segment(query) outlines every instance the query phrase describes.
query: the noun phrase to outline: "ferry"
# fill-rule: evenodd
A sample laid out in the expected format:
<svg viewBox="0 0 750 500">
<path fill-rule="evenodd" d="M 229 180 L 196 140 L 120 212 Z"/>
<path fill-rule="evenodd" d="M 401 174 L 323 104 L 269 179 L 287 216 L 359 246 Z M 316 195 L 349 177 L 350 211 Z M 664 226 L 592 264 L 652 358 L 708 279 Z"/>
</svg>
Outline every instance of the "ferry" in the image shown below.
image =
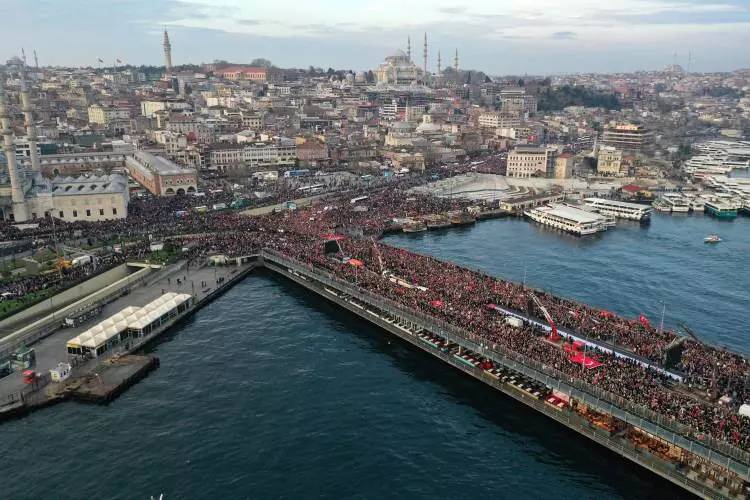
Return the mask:
<svg viewBox="0 0 750 500">
<path fill-rule="evenodd" d="M 403 225 L 403 232 L 408 233 L 413 233 L 425 231 L 427 230 L 427 226 L 424 222 L 415 220 L 410 220 Z"/>
<path fill-rule="evenodd" d="M 594 209 L 599 213 L 605 215 L 610 215 L 619 218 L 631 220 L 635 220 L 646 223 L 650 221 L 652 211 L 651 207 L 638 204 L 618 201 L 600 198 L 585 198 L 584 204 Z"/>
<path fill-rule="evenodd" d="M 439 229 L 449 227 L 452 225 L 448 217 L 443 215 L 429 215 L 423 219 L 428 229 Z"/>
<path fill-rule="evenodd" d="M 575 209 L 582 210 L 586 211 L 590 213 L 594 213 L 600 216 L 604 219 L 603 223 L 606 228 L 615 227 L 616 225 L 616 216 L 609 214 L 605 214 L 588 205 L 581 205 L 570 203 L 562 203 L 563 205 L 568 206 Z"/>
<path fill-rule="evenodd" d="M 663 212 L 670 212 L 671 214 L 672 209 L 671 205 L 667 203 L 663 200 L 661 198 L 657 198 L 652 204 L 653 208 L 658 211 Z"/>
<path fill-rule="evenodd" d="M 722 239 L 716 234 L 711 234 L 704 238 L 704 243 L 718 243 L 722 241 Z"/>
<path fill-rule="evenodd" d="M 667 205 L 670 206 L 672 213 L 686 213 L 690 211 L 690 205 L 682 195 L 675 193 L 666 193 L 661 197 Z"/>
<path fill-rule="evenodd" d="M 543 206 L 530 209 L 523 213 L 532 220 L 541 224 L 556 228 L 579 236 L 588 235 L 607 230 L 606 219 L 598 214 L 561 204 L 555 204 L 553 205 Z"/>
<path fill-rule="evenodd" d="M 706 201 L 704 205 L 705 209 L 705 213 L 721 219 L 732 219 L 737 217 L 737 207 L 729 204 L 725 202 L 716 200 L 717 201 Z"/>
<path fill-rule="evenodd" d="M 472 214 L 465 210 L 453 212 L 449 214 L 449 219 L 452 225 L 463 225 L 472 224 L 476 222 L 476 217 Z"/>
</svg>

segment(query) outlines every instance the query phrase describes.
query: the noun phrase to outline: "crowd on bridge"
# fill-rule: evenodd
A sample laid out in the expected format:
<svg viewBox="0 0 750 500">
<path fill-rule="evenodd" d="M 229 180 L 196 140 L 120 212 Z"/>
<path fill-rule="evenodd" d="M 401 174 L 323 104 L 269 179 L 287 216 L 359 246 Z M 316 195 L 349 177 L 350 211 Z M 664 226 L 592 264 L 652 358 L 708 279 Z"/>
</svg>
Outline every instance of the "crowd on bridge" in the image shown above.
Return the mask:
<svg viewBox="0 0 750 500">
<path fill-rule="evenodd" d="M 745 381 L 750 372 L 745 357 L 686 339 L 682 357 L 675 369 L 685 377 L 684 385 L 637 361 L 594 350 L 588 353 L 603 364 L 593 371 L 571 361 L 563 346 L 548 341 L 546 331 L 527 323 L 521 328 L 509 325 L 502 314 L 487 305 L 495 304 L 538 318 L 545 317 L 543 306 L 558 326 L 595 341 L 611 344 L 657 366 L 665 362 L 665 350 L 678 337 L 675 332 L 654 328 L 645 318 L 629 319 L 596 308 L 429 257 L 376 242 L 396 219 L 420 217 L 464 208 L 459 202 L 411 194 L 407 184 L 394 183 L 386 188 L 373 189 L 355 188 L 339 196 L 328 197 L 311 206 L 250 217 L 231 211 L 202 214 L 186 209 L 177 198 L 135 205 L 132 218 L 87 226 L 86 237 L 110 234 L 155 234 L 162 238 L 169 237 L 187 249 L 184 257 L 194 261 L 216 254 L 234 257 L 271 249 L 328 272 L 383 297 L 456 326 L 489 347 L 511 351 L 582 382 L 691 428 L 695 435 L 714 437 L 749 451 L 750 447 L 750 420 L 735 411 L 748 397 Z M 728 404 L 717 404 L 718 396 L 724 396 Z"/>
</svg>

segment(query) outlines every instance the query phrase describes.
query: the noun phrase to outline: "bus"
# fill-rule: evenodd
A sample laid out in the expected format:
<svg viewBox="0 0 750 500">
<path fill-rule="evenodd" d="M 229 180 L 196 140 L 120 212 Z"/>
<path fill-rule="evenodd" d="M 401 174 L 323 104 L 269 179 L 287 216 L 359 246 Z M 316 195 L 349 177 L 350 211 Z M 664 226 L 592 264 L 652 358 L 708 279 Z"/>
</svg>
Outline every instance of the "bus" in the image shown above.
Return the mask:
<svg viewBox="0 0 750 500">
<path fill-rule="evenodd" d="M 355 204 L 361 201 L 365 200 L 369 198 L 369 196 L 359 196 L 361 197 L 356 197 L 350 200 L 350 204 Z"/>
<path fill-rule="evenodd" d="M 310 170 L 308 169 L 300 169 L 296 170 L 289 170 L 284 172 L 284 177 L 287 178 L 292 178 L 307 177 L 311 175 Z"/>
<path fill-rule="evenodd" d="M 296 190 L 302 194 L 312 194 L 317 193 L 322 191 L 325 186 L 325 184 L 312 184 L 314 185 L 300 187 Z"/>
</svg>

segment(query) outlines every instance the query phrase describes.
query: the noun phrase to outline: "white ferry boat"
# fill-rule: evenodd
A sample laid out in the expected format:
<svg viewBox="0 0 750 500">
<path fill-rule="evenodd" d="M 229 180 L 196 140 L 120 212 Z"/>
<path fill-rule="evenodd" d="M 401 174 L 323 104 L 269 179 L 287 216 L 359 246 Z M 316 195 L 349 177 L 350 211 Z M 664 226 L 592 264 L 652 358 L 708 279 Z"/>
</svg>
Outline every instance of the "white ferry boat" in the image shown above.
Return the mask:
<svg viewBox="0 0 750 500">
<path fill-rule="evenodd" d="M 592 234 L 607 230 L 607 219 L 598 214 L 566 205 L 558 204 L 533 208 L 523 213 L 532 220 L 541 224 L 562 230 L 580 236 Z"/>
<path fill-rule="evenodd" d="M 686 199 L 681 194 L 675 193 L 665 193 L 662 197 L 664 203 L 671 207 L 671 213 L 686 213 L 690 211 L 690 206 Z"/>
<path fill-rule="evenodd" d="M 604 226 L 608 228 L 616 226 L 616 217 L 613 215 L 601 213 L 600 211 L 590 206 L 585 204 L 581 205 L 570 203 L 561 203 L 564 205 L 575 209 L 587 211 L 587 212 L 596 214 L 602 217 Z"/>
<path fill-rule="evenodd" d="M 618 218 L 648 222 L 651 216 L 652 208 L 648 206 L 632 203 L 618 201 L 600 198 L 587 198 L 583 200 L 586 205 L 594 209 L 599 213 L 605 215 L 610 215 Z"/>
</svg>

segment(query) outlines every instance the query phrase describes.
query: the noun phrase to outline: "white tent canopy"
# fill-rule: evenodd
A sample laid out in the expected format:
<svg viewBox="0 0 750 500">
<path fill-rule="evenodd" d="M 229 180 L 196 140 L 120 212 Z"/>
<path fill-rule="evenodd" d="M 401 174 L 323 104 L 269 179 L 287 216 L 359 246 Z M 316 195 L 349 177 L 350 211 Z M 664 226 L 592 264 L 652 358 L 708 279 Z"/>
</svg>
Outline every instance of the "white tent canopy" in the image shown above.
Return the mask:
<svg viewBox="0 0 750 500">
<path fill-rule="evenodd" d="M 167 315 L 176 315 L 178 307 L 192 299 L 192 295 L 169 292 L 142 307 L 129 306 L 69 340 L 67 344 L 69 348 L 77 349 L 86 348 L 95 351 L 107 345 L 113 339 L 120 340 L 120 336 L 129 329 L 142 330 Z"/>
</svg>

